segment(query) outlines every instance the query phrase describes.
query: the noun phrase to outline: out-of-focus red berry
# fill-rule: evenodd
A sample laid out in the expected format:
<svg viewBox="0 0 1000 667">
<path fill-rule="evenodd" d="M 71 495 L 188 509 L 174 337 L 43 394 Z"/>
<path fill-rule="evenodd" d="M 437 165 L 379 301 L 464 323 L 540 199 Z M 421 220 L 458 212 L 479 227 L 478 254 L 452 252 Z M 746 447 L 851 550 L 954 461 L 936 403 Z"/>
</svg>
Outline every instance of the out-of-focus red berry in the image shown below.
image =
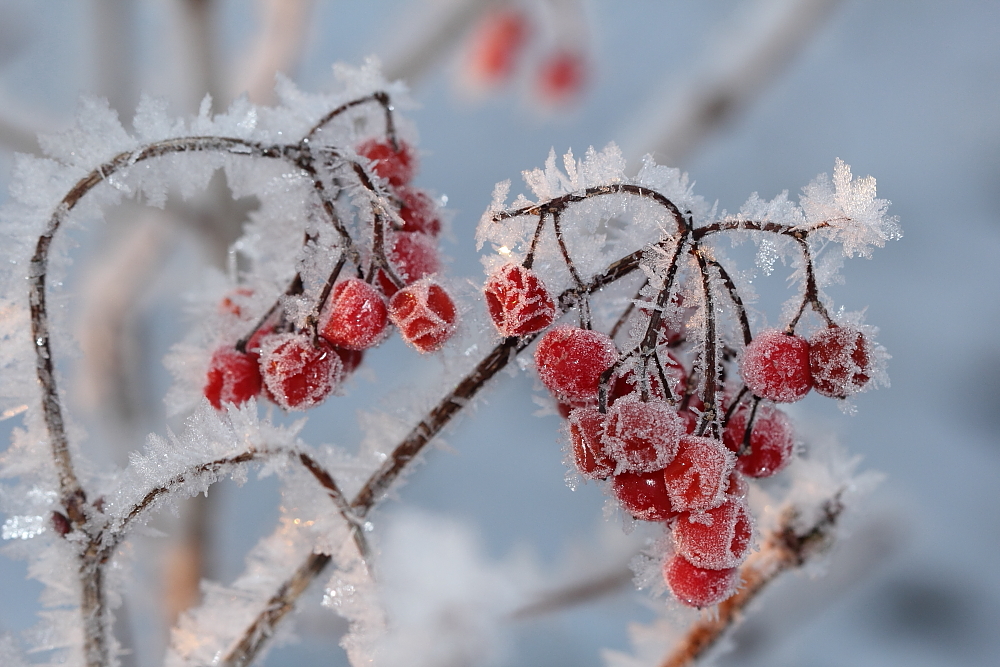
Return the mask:
<svg viewBox="0 0 1000 667">
<path fill-rule="evenodd" d="M 441 270 L 436 240 L 425 234 L 414 232 L 395 232 L 387 236 L 387 256 L 397 275 L 407 286 Z M 396 293 L 397 288 L 384 272 L 379 269 L 377 281 L 384 294 L 389 298 Z"/>
<path fill-rule="evenodd" d="M 804 397 L 812 386 L 812 373 L 810 369 L 809 343 L 805 339 L 776 330 L 766 330 L 759 333 L 745 349 L 740 365 L 740 371 L 746 385 L 755 395 L 777 402 L 795 402 Z"/>
<path fill-rule="evenodd" d="M 390 184 L 397 187 L 409 183 L 415 174 L 417 163 L 417 158 L 412 148 L 405 141 L 397 140 L 398 150 L 393 147 L 392 142 L 388 140 L 371 139 L 358 146 L 357 153 L 367 158 L 373 162 L 372 168 L 376 175 L 388 180 Z"/>
<path fill-rule="evenodd" d="M 565 49 L 559 49 L 545 57 L 542 61 L 538 70 L 537 87 L 539 96 L 543 102 L 550 104 L 564 104 L 576 98 L 582 90 L 586 77 L 586 64 L 583 54 L 575 50 Z"/>
<path fill-rule="evenodd" d="M 485 85 L 496 85 L 504 81 L 511 75 L 528 36 L 529 30 L 528 18 L 524 12 L 515 7 L 505 7 L 487 12 L 472 33 L 469 56 L 467 66 L 468 75 L 474 84 Z"/>
<path fill-rule="evenodd" d="M 399 214 L 404 224 L 401 231 L 422 233 L 436 238 L 441 230 L 441 220 L 436 214 L 436 210 L 433 201 L 423 192 L 415 187 L 401 186 L 395 189 L 395 194 L 399 197 L 401 204 Z"/>
<path fill-rule="evenodd" d="M 615 468 L 615 462 L 605 451 L 602 441 L 604 430 L 605 415 L 601 414 L 596 407 L 575 408 L 569 415 L 568 426 L 572 451 L 577 470 L 585 477 L 592 479 L 604 479 L 611 475 Z"/>
<path fill-rule="evenodd" d="M 262 380 L 256 354 L 241 353 L 229 346 L 216 349 L 211 359 L 203 393 L 215 409 L 221 409 L 223 404 L 228 403 L 241 404 L 260 393 Z"/>
</svg>

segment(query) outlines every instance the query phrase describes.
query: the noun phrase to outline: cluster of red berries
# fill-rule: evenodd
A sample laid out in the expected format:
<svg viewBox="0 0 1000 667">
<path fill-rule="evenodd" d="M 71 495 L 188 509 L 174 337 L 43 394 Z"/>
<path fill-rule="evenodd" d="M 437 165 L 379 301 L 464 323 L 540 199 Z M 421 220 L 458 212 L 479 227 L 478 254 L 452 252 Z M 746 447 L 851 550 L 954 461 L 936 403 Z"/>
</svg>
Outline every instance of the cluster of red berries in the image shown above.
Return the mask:
<svg viewBox="0 0 1000 667">
<path fill-rule="evenodd" d="M 422 353 L 439 350 L 456 329 L 457 310 L 451 296 L 432 278 L 440 269 L 436 238 L 442 227 L 433 201 L 423 192 L 408 185 L 416 170 L 416 157 L 408 144 L 373 139 L 361 144 L 356 152 L 371 161 L 372 172 L 387 182 L 401 222 L 384 230 L 386 258 L 401 286 L 380 267 L 367 281 L 353 276 L 336 281 L 314 324 L 297 331 L 286 321 L 280 308 L 270 320 L 259 323 L 243 346 L 225 345 L 216 350 L 210 361 L 204 395 L 217 410 L 227 403 L 239 404 L 262 394 L 285 410 L 305 410 L 323 401 L 361 362 L 363 351 L 377 345 L 387 337 L 390 323 L 396 326 L 404 340 Z M 243 287 L 224 299 L 219 309 L 244 321 L 242 302 L 252 294 Z"/>
<path fill-rule="evenodd" d="M 636 519 L 664 523 L 672 532 L 674 552 L 664 565 L 663 577 L 678 600 L 693 607 L 711 606 L 733 595 L 739 584 L 738 568 L 752 547 L 753 521 L 746 499 L 748 478 L 770 477 L 788 464 L 794 453 L 795 434 L 789 418 L 771 403 L 799 400 L 813 386 L 823 395 L 844 398 L 868 384 L 870 351 L 865 337 L 857 330 L 831 325 L 808 340 L 776 331 L 763 331 L 747 346 L 740 366 L 748 392 L 727 391 L 718 412 L 722 418 L 721 439 L 696 433 L 704 403 L 687 385 L 691 372 L 667 348 L 681 346 L 684 336 L 661 322 L 657 354 L 663 365 L 669 392 L 665 391 L 659 375 L 624 366 L 615 342 L 602 332 L 560 324 L 548 330 L 536 346 L 535 359 L 539 377 L 558 402 L 560 412 L 567 420 L 573 460 L 579 474 L 589 479 L 608 480 L 621 507 Z M 557 315 L 554 301 L 535 272 L 518 264 L 507 264 L 494 271 L 484 286 L 487 308 L 498 331 L 505 336 L 525 336 L 550 328 Z M 599 403 L 602 380 L 605 384 L 606 401 Z"/>
</svg>

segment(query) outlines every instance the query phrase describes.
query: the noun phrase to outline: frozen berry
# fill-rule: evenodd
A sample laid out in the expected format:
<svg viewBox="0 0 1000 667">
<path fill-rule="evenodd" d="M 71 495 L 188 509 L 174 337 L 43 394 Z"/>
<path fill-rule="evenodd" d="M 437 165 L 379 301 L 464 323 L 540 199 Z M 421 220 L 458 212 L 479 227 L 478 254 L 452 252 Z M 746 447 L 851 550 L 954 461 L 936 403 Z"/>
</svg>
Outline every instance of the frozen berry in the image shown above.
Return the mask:
<svg viewBox="0 0 1000 667">
<path fill-rule="evenodd" d="M 387 179 L 391 185 L 396 186 L 406 185 L 413 178 L 416 168 L 416 157 L 412 149 L 402 140 L 397 141 L 398 149 L 394 148 L 392 142 L 388 140 L 371 139 L 358 146 L 357 153 L 367 158 L 373 162 L 372 169 L 379 177 Z"/>
<path fill-rule="evenodd" d="M 545 386 L 560 400 L 589 402 L 596 399 L 601 375 L 617 361 L 617 351 L 613 342 L 606 334 L 562 324 L 548 331 L 538 344 L 535 351 L 535 361 L 539 376 Z"/>
<path fill-rule="evenodd" d="M 401 335 L 406 342 L 423 353 L 439 350 L 456 329 L 457 311 L 452 299 L 440 285 L 426 279 L 417 282 L 395 293 L 389 303 L 389 318 L 399 329 Z"/>
<path fill-rule="evenodd" d="M 688 606 L 702 608 L 717 604 L 732 596 L 739 584 L 739 573 L 736 568 L 720 569 L 704 569 L 691 564 L 681 556 L 675 555 L 665 563 L 663 573 L 665 582 L 677 600 Z"/>
<path fill-rule="evenodd" d="M 666 487 L 673 507 L 680 511 L 700 511 L 716 507 L 724 501 L 728 478 L 735 464 L 735 458 L 718 439 L 686 435 L 680 438 L 677 454 L 664 470 Z"/>
<path fill-rule="evenodd" d="M 334 352 L 340 357 L 343 367 L 343 373 L 345 376 L 353 373 L 363 360 L 364 352 L 359 350 L 352 350 L 334 346 Z"/>
<path fill-rule="evenodd" d="M 828 397 L 843 399 L 863 389 L 870 380 L 869 369 L 870 357 L 868 341 L 860 331 L 845 327 L 833 326 L 820 331 L 810 339 L 810 365 L 813 377 L 813 382 L 817 392 Z"/>
<path fill-rule="evenodd" d="M 476 85 L 496 85 L 510 76 L 526 40 L 529 30 L 528 20 L 524 12 L 514 7 L 502 7 L 486 13 L 472 35 L 471 48 L 467 65 L 468 75 Z"/>
<path fill-rule="evenodd" d="M 394 191 L 402 203 L 398 213 L 404 224 L 401 231 L 422 233 L 435 237 L 441 232 L 441 219 L 437 216 L 434 203 L 425 193 L 418 189 L 401 185 Z"/>
<path fill-rule="evenodd" d="M 735 496 L 741 498 L 745 498 L 749 491 L 749 486 L 744 476 L 735 470 L 729 474 L 728 485 L 726 491 L 727 495 Z"/>
<path fill-rule="evenodd" d="M 783 412 L 768 405 L 760 404 L 757 409 L 750 432 L 749 450 L 739 456 L 736 467 L 742 474 L 758 478 L 771 476 L 788 464 L 794 454 L 794 430 L 790 420 Z M 738 454 L 743 447 L 750 410 L 748 406 L 741 406 L 730 418 L 723 433 L 723 439 L 728 449 Z"/>
<path fill-rule="evenodd" d="M 342 380 L 343 364 L 332 347 L 322 340 L 315 343 L 305 334 L 284 333 L 270 335 L 263 339 L 260 357 L 260 368 L 269 397 L 278 405 L 287 410 L 305 410 L 322 402 Z"/>
<path fill-rule="evenodd" d="M 551 325 L 556 316 L 555 304 L 541 280 L 535 272 L 518 264 L 506 264 L 493 273 L 484 285 L 485 300 L 492 321 L 503 337 L 523 336 L 541 331 Z"/>
<path fill-rule="evenodd" d="M 643 402 L 633 394 L 619 400 L 607 410 L 604 441 L 606 450 L 618 463 L 618 469 L 633 472 L 649 472 L 663 469 L 676 455 L 680 438 L 683 431 L 683 424 L 675 409 L 664 401 Z"/>
<path fill-rule="evenodd" d="M 682 364 L 671 353 L 666 353 L 662 359 L 664 369 L 674 400 L 680 397 L 686 382 L 687 374 Z M 617 377 L 611 387 L 608 398 L 609 404 L 622 397 L 640 390 L 637 381 L 637 369 L 633 369 Z M 650 397 L 656 400 L 665 400 L 666 397 L 662 389 L 658 375 L 651 367 L 647 370 L 648 386 Z"/>
<path fill-rule="evenodd" d="M 725 502 L 718 507 L 702 512 L 682 513 L 673 527 L 673 535 L 677 552 L 693 565 L 710 569 L 722 569 L 736 567 L 745 559 L 750 550 L 753 526 L 745 500 L 735 496 L 728 496 Z"/>
<path fill-rule="evenodd" d="M 794 402 L 804 397 L 812 386 L 812 374 L 810 368 L 809 344 L 805 339 L 776 330 L 766 330 L 759 333 L 745 349 L 740 367 L 740 371 L 746 385 L 755 395 L 778 402 Z"/>
<path fill-rule="evenodd" d="M 211 359 L 204 389 L 204 394 L 214 408 L 219 409 L 226 403 L 241 404 L 260 393 L 262 385 L 262 380 L 256 354 L 240 353 L 229 345 L 216 350 Z"/>
<path fill-rule="evenodd" d="M 605 415 L 601 414 L 596 407 L 583 407 L 574 409 L 569 415 L 568 426 L 572 451 L 577 470 L 585 477 L 592 479 L 604 479 L 611 475 L 615 468 L 615 461 L 606 454 L 602 441 L 604 430 Z"/>
<path fill-rule="evenodd" d="M 441 270 L 436 240 L 428 235 L 414 232 L 396 232 L 389 235 L 387 256 L 397 275 L 406 286 Z M 398 287 L 380 270 L 377 276 L 378 284 L 388 298 L 396 293 Z"/>
<path fill-rule="evenodd" d="M 678 514 L 672 508 L 664 485 L 662 471 L 655 471 L 647 473 L 624 472 L 614 476 L 613 485 L 616 496 L 624 509 L 637 519 L 648 521 L 667 521 L 673 519 Z"/>
<path fill-rule="evenodd" d="M 357 278 L 348 278 L 337 283 L 332 290 L 328 303 L 320 323 L 319 334 L 332 345 L 352 350 L 363 350 L 377 344 L 383 337 L 387 325 L 388 313 L 384 298 L 373 286 Z"/>
</svg>

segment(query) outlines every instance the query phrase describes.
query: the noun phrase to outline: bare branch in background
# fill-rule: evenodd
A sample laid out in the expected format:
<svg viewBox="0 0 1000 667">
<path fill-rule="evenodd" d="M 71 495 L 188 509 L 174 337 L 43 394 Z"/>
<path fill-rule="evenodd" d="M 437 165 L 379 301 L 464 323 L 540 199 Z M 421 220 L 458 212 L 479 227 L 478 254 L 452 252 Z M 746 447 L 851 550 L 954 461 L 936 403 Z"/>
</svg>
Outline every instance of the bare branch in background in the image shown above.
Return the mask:
<svg viewBox="0 0 1000 667">
<path fill-rule="evenodd" d="M 257 40 L 250 51 L 244 68 L 237 78 L 237 95 L 246 90 L 251 101 L 260 104 L 272 104 L 275 98 L 274 91 L 275 74 L 279 72 L 290 74 L 301 56 L 313 7 L 313 0 L 257 0 L 261 26 Z"/>
<path fill-rule="evenodd" d="M 663 163 L 680 164 L 710 134 L 718 129 L 747 107 L 790 64 L 829 17 L 839 0 L 756 0 L 735 15 L 731 27 L 711 46 L 708 66 L 696 71 L 686 86 L 678 86 L 676 81 L 670 81 L 639 115 L 623 127 L 639 130 L 620 130 L 619 136 L 632 138 L 625 141 L 627 159 L 631 162 L 651 152 Z"/>
</svg>

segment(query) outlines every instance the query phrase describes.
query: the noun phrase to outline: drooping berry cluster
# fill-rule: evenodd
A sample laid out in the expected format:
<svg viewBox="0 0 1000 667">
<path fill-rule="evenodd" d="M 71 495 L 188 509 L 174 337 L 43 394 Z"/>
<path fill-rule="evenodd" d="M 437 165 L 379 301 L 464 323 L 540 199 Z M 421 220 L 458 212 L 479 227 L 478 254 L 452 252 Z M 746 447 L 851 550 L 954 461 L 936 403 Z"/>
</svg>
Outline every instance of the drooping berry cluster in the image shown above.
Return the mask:
<svg viewBox="0 0 1000 667">
<path fill-rule="evenodd" d="M 663 578 L 679 602 L 696 607 L 712 606 L 733 595 L 740 583 L 739 567 L 753 547 L 754 522 L 747 500 L 748 478 L 765 478 L 780 472 L 793 458 L 797 439 L 790 418 L 775 405 L 800 400 L 813 388 L 823 396 L 844 399 L 871 386 L 879 353 L 859 326 L 833 320 L 819 294 L 808 235 L 833 223 L 821 220 L 810 229 L 738 218 L 696 226 L 690 211 L 683 213 L 666 197 L 642 186 L 619 184 L 594 186 L 516 209 L 491 211 L 483 237 L 493 239 L 502 254 L 511 255 L 503 235 L 490 236 L 490 225 L 521 217 L 536 218 L 534 237 L 520 242 L 528 249 L 522 262 L 493 266 L 484 288 L 487 311 L 503 337 L 539 337 L 534 356 L 539 378 L 553 396 L 566 425 L 573 468 L 583 478 L 607 481 L 621 509 L 638 520 L 663 523 L 671 536 L 672 550 L 663 556 Z M 634 298 L 607 334 L 593 329 L 589 298 L 625 260 L 619 260 L 589 279 L 573 260 L 561 221 L 579 203 L 607 196 L 651 200 L 673 218 L 675 228 L 634 256 L 647 275 Z M 785 330 L 765 329 L 754 336 L 737 285 L 704 241 L 722 231 L 784 235 L 803 255 L 804 288 L 798 310 Z M 541 235 L 550 229 L 572 285 L 556 298 L 533 268 Z M 820 326 L 810 338 L 795 335 L 808 308 L 816 313 Z M 545 188 L 561 177 L 549 166 L 530 175 Z M 555 323 L 568 310 L 578 310 L 580 326 Z M 615 341 L 623 330 L 631 330 L 631 339 L 620 348 Z M 611 211 L 622 211 L 628 204 L 610 204 Z"/>
<path fill-rule="evenodd" d="M 325 400 L 361 362 L 364 351 L 383 342 L 393 324 L 407 343 L 422 353 L 439 350 L 455 331 L 458 314 L 453 300 L 435 278 L 441 268 L 436 241 L 442 226 L 435 203 L 426 193 L 410 184 L 418 165 L 414 149 L 394 134 L 388 97 L 380 93 L 356 102 L 377 101 L 386 108 L 388 137 L 371 138 L 356 146 L 358 160 L 338 154 L 344 166 L 330 187 L 339 190 L 347 178 L 368 191 L 371 204 L 371 216 L 357 216 L 371 228 L 359 234 L 370 245 L 362 249 L 334 215 L 340 243 L 328 251 L 340 256 L 307 317 L 289 318 L 279 299 L 262 315 L 251 313 L 252 291 L 242 286 L 223 299 L 219 312 L 238 321 L 236 329 L 246 331 L 242 339 L 219 346 L 211 357 L 203 394 L 217 410 L 229 403 L 239 404 L 260 395 L 287 410 L 306 410 Z M 297 274 L 284 295 L 301 297 L 305 292 L 302 277 Z M 317 238 L 307 234 L 306 243 L 316 245 Z"/>
</svg>

